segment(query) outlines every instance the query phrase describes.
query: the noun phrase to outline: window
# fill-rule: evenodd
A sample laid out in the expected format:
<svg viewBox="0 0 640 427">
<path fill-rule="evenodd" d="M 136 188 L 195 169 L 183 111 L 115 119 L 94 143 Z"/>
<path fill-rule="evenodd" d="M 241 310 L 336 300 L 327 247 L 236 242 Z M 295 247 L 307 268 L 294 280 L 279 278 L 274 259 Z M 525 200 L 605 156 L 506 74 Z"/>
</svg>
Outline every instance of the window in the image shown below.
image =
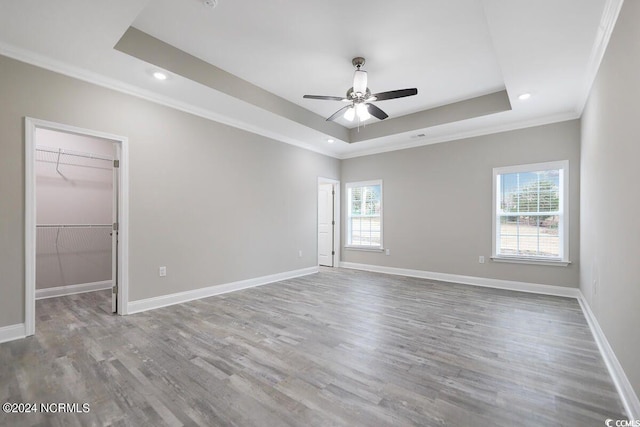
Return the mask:
<svg viewBox="0 0 640 427">
<path fill-rule="evenodd" d="M 568 261 L 568 161 L 561 161 L 499 168 L 493 170 L 494 193 L 493 202 L 494 222 L 493 245 L 493 259 L 499 261 L 506 260 L 556 263 L 566 265 Z"/>
<path fill-rule="evenodd" d="M 382 249 L 382 180 L 353 183 L 346 183 L 347 197 L 347 242 L 346 246 L 358 248 L 378 249 Z"/>
</svg>

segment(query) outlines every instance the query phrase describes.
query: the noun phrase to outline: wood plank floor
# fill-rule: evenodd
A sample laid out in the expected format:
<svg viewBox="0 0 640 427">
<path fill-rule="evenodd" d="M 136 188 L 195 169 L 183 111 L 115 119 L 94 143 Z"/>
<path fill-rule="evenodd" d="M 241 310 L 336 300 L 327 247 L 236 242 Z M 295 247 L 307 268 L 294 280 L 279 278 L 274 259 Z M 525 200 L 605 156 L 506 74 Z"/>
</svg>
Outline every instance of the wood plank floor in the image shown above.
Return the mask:
<svg viewBox="0 0 640 427">
<path fill-rule="evenodd" d="M 37 301 L 37 336 L 0 345 L 0 402 L 49 402 L 90 403 L 90 412 L 78 414 L 0 414 L 1 426 L 66 426 L 112 425 L 123 426 L 483 426 L 603 426 L 606 418 L 623 418 L 621 403 L 576 300 L 339 269 L 324 269 L 317 274 L 125 317 L 111 316 L 99 307 L 108 304 L 109 294 L 104 291 Z"/>
</svg>

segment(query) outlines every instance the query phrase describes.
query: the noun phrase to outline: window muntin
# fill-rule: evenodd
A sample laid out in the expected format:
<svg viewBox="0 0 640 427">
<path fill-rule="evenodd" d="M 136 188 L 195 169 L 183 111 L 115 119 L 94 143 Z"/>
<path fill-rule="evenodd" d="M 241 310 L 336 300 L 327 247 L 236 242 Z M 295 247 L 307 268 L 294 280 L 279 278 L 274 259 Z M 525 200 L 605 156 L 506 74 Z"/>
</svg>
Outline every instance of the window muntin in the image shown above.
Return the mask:
<svg viewBox="0 0 640 427">
<path fill-rule="evenodd" d="M 382 249 L 382 181 L 371 181 L 346 184 L 347 196 L 347 241 L 346 246 L 360 248 Z"/>
<path fill-rule="evenodd" d="M 493 256 L 497 258 L 510 258 L 536 260 L 562 261 L 568 262 L 568 241 L 566 208 L 567 202 L 566 178 L 568 170 L 568 162 L 562 161 L 494 169 L 494 239 Z"/>
</svg>

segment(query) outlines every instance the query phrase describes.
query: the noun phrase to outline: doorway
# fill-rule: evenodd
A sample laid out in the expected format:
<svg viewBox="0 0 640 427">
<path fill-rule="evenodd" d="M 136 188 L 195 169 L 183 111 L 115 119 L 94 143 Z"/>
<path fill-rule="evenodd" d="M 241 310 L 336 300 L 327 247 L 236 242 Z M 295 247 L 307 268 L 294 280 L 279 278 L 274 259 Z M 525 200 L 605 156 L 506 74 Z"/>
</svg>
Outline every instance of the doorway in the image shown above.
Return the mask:
<svg viewBox="0 0 640 427">
<path fill-rule="evenodd" d="M 26 336 L 35 334 L 35 299 L 106 289 L 111 289 L 110 306 L 100 307 L 110 313 L 126 314 L 128 299 L 127 273 L 128 207 L 127 138 L 95 131 L 29 118 L 25 118 L 25 247 L 25 316 Z"/>
<path fill-rule="evenodd" d="M 318 210 L 317 215 L 318 223 L 317 234 L 318 247 L 317 251 L 318 255 L 318 265 L 322 266 L 333 267 L 337 266 L 340 259 L 339 250 L 340 243 L 339 206 L 339 192 L 340 188 L 339 181 L 326 178 L 318 178 Z"/>
</svg>

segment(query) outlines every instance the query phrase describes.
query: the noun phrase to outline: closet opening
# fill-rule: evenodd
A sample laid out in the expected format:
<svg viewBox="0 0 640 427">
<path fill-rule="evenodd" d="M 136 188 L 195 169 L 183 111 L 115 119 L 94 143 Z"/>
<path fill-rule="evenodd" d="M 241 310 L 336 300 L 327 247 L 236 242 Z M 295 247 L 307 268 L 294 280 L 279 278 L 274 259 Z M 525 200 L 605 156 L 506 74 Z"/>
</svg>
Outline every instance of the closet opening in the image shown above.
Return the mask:
<svg viewBox="0 0 640 427">
<path fill-rule="evenodd" d="M 26 210 L 25 328 L 27 336 L 35 334 L 35 300 L 89 292 L 101 291 L 105 294 L 94 300 L 101 310 L 108 313 L 126 314 L 127 294 L 126 273 L 126 196 L 127 182 L 125 169 L 126 138 L 89 130 L 27 118 L 25 122 L 26 136 Z"/>
</svg>

